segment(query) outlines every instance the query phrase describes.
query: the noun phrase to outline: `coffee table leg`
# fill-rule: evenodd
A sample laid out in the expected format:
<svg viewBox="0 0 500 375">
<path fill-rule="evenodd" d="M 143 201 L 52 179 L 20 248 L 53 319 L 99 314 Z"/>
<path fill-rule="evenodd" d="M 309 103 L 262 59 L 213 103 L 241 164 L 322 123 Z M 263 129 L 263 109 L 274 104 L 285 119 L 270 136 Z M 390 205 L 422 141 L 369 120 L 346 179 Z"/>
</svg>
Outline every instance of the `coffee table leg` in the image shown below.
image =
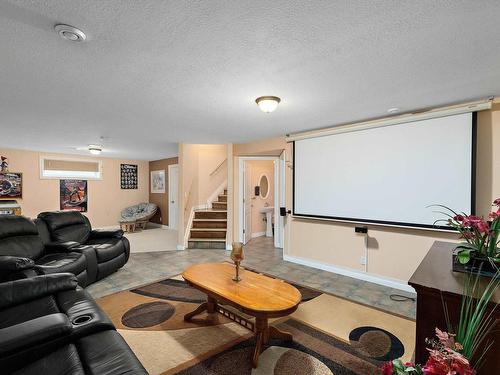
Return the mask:
<svg viewBox="0 0 500 375">
<path fill-rule="evenodd" d="M 262 350 L 262 346 L 268 342 L 270 338 L 275 338 L 287 341 L 293 340 L 292 334 L 280 330 L 275 327 L 268 325 L 268 318 L 256 318 L 255 328 L 256 342 L 255 350 L 253 355 L 252 364 L 253 368 L 257 368 L 258 362 L 259 357 Z"/>
<path fill-rule="evenodd" d="M 215 313 L 217 310 L 217 301 L 213 298 L 209 296 L 207 296 L 207 312 L 210 313 Z"/>
<path fill-rule="evenodd" d="M 199 306 L 193 311 L 189 313 L 185 314 L 184 319 L 185 321 L 189 321 L 196 315 L 197 315 L 206 310 L 208 310 L 208 303 L 206 302 L 204 303 L 203 303 Z"/>
<path fill-rule="evenodd" d="M 270 326 L 269 329 L 269 335 L 270 337 L 280 339 L 285 341 L 289 341 L 293 340 L 293 338 L 292 334 L 288 333 L 289 332 L 282 331 L 277 328 L 273 326 Z"/>
</svg>

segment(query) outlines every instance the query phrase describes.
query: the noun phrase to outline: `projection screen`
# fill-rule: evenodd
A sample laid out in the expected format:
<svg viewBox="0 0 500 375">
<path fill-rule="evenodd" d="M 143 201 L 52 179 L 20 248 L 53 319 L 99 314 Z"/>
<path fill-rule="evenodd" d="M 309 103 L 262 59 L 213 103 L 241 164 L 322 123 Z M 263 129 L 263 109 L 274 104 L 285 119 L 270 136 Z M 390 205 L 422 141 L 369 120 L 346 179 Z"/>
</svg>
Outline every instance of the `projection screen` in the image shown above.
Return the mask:
<svg viewBox="0 0 500 375">
<path fill-rule="evenodd" d="M 305 217 L 404 226 L 436 228 L 433 222 L 444 217 L 429 205 L 441 204 L 466 213 L 474 213 L 474 195 L 475 129 L 476 113 L 461 114 L 363 130 L 342 133 L 294 141 L 294 164 L 293 215 Z M 441 223 L 441 229 L 447 229 L 446 225 Z"/>
</svg>

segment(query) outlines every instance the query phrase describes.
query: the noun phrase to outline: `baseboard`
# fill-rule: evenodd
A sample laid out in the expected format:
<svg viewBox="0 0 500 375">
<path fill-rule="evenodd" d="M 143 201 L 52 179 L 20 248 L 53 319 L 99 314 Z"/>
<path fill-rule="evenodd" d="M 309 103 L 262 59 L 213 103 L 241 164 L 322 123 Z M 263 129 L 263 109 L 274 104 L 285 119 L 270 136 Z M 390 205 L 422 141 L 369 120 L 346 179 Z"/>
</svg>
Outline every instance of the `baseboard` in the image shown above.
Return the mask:
<svg viewBox="0 0 500 375">
<path fill-rule="evenodd" d="M 295 256 L 284 255 L 283 259 L 290 262 L 307 266 L 318 269 L 354 278 L 389 287 L 411 293 L 416 293 L 415 289 L 401 281 L 389 278 L 382 277 L 359 271 L 336 266 L 331 265 Z"/>
<path fill-rule="evenodd" d="M 259 232 L 253 233 L 251 234 L 251 238 L 255 238 L 265 236 L 266 234 L 265 230 L 264 232 Z"/>
<path fill-rule="evenodd" d="M 183 245 L 179 245 L 178 243 L 177 248 L 177 250 L 185 250 L 186 247 Z"/>
<path fill-rule="evenodd" d="M 232 249 L 232 245 L 230 244 L 226 244 L 226 250 L 227 250 L 231 251 Z"/>
</svg>

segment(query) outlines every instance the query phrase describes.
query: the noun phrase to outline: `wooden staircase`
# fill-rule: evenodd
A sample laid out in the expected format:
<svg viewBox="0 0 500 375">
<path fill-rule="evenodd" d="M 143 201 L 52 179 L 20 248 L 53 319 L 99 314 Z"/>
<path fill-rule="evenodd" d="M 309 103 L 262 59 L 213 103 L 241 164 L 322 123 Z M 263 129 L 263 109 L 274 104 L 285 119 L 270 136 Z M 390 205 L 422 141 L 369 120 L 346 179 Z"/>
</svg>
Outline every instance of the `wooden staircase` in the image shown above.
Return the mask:
<svg viewBox="0 0 500 375">
<path fill-rule="evenodd" d="M 224 190 L 224 193 L 218 196 L 218 200 L 212 203 L 212 209 L 200 210 L 195 211 L 192 226 L 190 230 L 190 235 L 188 241 L 188 248 L 209 249 L 226 249 L 227 218 L 227 190 Z"/>
</svg>

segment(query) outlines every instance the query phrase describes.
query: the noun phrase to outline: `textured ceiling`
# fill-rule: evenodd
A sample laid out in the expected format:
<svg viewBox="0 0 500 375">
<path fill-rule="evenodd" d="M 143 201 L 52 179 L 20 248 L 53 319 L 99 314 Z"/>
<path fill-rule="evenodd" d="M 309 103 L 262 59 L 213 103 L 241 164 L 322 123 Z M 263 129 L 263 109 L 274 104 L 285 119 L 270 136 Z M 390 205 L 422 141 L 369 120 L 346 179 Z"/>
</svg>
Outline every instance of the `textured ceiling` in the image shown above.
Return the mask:
<svg viewBox="0 0 500 375">
<path fill-rule="evenodd" d="M 281 0 L 268 1 L 94 0 L 38 0 L 28 1 L 0 0 L 0 145 L 46 151 L 77 152 L 75 148 L 97 143 L 102 135 L 108 156 L 153 159 L 176 155 L 176 142 L 204 143 L 243 142 L 384 115 L 389 107 L 400 107 L 402 111 L 457 102 L 500 94 L 500 8 L 498 0 L 325 1 Z M 88 34 L 88 42 L 79 45 L 62 40 L 52 29 L 55 23 L 64 23 L 79 27 Z M 260 95 L 279 95 L 283 101 L 272 115 L 260 112 L 253 101 Z"/>
</svg>

